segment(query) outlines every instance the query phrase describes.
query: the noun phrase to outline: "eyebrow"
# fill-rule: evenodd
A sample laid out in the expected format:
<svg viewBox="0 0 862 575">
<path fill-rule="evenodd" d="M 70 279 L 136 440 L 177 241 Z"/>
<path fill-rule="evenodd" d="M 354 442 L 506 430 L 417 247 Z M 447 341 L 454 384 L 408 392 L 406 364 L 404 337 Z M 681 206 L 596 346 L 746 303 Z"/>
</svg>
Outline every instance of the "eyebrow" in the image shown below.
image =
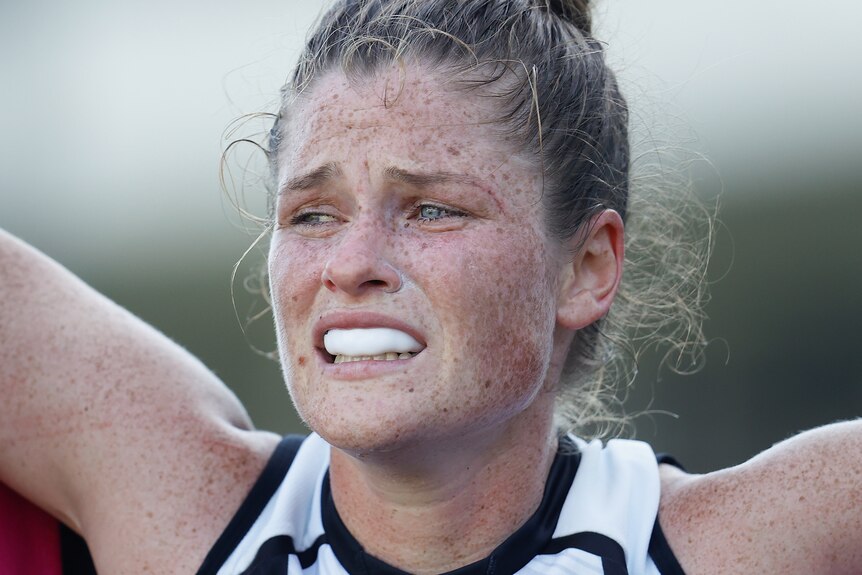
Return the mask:
<svg viewBox="0 0 862 575">
<path fill-rule="evenodd" d="M 384 169 L 384 174 L 388 179 L 404 183 L 411 186 L 420 188 L 449 183 L 461 183 L 479 186 L 475 178 L 467 175 L 444 171 L 416 172 L 391 166 Z M 281 187 L 281 192 L 288 191 L 299 191 L 311 189 L 322 185 L 343 175 L 342 171 L 337 163 L 329 162 L 310 171 L 292 178 Z"/>
<path fill-rule="evenodd" d="M 332 162 L 328 162 L 311 171 L 292 178 L 285 183 L 281 188 L 280 192 L 289 191 L 300 191 L 318 187 L 329 181 L 341 176 L 342 172 L 338 164 Z"/>
<path fill-rule="evenodd" d="M 478 185 L 476 179 L 471 176 L 444 171 L 424 172 L 413 172 L 394 167 L 389 167 L 384 170 L 385 176 L 390 179 L 416 187 L 428 187 L 434 185 L 450 183 L 461 183 L 474 185 Z"/>
</svg>

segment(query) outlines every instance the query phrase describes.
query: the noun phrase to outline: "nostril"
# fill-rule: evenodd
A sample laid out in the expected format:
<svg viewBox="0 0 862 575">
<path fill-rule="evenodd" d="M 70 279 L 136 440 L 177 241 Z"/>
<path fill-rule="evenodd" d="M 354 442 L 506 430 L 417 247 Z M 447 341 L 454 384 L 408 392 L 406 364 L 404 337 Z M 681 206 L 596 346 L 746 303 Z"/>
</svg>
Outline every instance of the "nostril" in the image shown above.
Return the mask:
<svg viewBox="0 0 862 575">
<path fill-rule="evenodd" d="M 378 256 L 371 257 L 370 253 L 356 252 L 349 259 L 339 258 L 333 258 L 324 266 L 321 279 L 325 288 L 334 293 L 342 291 L 352 295 L 358 295 L 367 290 L 380 290 L 391 293 L 397 292 L 402 286 L 402 278 L 400 272 L 387 262 Z"/>
</svg>

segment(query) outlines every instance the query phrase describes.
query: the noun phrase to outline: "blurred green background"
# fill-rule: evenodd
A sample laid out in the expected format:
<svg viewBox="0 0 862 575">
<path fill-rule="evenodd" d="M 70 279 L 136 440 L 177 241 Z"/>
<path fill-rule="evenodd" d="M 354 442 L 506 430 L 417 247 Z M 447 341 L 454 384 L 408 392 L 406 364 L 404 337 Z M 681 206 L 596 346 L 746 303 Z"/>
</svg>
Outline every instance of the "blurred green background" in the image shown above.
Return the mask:
<svg viewBox="0 0 862 575">
<path fill-rule="evenodd" d="M 855 31 L 862 5 L 831 0 L 822 3 L 732 0 L 717 5 L 669 0 L 598 2 L 598 35 L 609 43 L 609 54 L 631 103 L 639 153 L 657 146 L 703 154 L 713 165 L 695 164 L 692 176 L 700 194 L 709 199 L 721 192 L 721 222 L 711 277 L 715 280 L 706 331 L 711 340 L 705 370 L 685 378 L 657 368 L 653 358 L 646 357 L 626 408 L 658 412 L 636 419 L 632 433 L 677 456 L 697 472 L 735 464 L 797 431 L 862 413 L 862 355 L 857 351 L 862 315 L 862 244 L 860 172 L 862 161 L 862 43 Z M 279 88 L 319 7 L 293 0 L 212 1 L 205 8 L 157 0 L 149 2 L 86 0 L 75 4 L 38 0 L 0 5 L 0 122 L 0 225 L 47 252 L 104 293 L 153 324 L 198 356 L 236 391 L 259 426 L 282 432 L 300 430 L 276 364 L 251 349 L 273 350 L 269 317 L 262 318 L 244 335 L 233 311 L 230 283 L 231 268 L 251 242 L 219 188 L 218 169 L 225 127 L 240 114 L 274 110 Z M 259 307 L 237 281 L 237 311 L 242 319 Z M 247 200 L 252 209 L 261 210 L 263 195 L 250 179 Z M 238 275 L 263 263 L 258 252 L 253 252 Z"/>
</svg>

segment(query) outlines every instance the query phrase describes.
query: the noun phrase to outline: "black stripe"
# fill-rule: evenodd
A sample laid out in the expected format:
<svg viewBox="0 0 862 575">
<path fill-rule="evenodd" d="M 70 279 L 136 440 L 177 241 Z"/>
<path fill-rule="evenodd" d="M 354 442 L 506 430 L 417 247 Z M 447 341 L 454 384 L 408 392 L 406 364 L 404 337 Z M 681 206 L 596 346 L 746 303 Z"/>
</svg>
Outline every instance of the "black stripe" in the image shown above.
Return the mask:
<svg viewBox="0 0 862 575">
<path fill-rule="evenodd" d="M 668 543 L 657 518 L 654 525 L 648 548 L 648 554 L 653 560 L 662 575 L 685 575 L 683 570 Z"/>
<path fill-rule="evenodd" d="M 682 471 L 686 471 L 683 465 L 675 458 L 673 456 L 666 453 L 660 453 L 656 454 L 657 464 L 667 464 L 677 468 Z"/>
<path fill-rule="evenodd" d="M 662 575 L 685 575 L 683 570 L 668 543 L 661 527 L 658 516 L 655 521 L 648 548 L 648 554 L 653 560 Z M 665 453 L 660 453 L 655 455 L 658 463 L 671 465 L 685 472 L 685 469 L 681 463 L 672 456 Z"/>
<path fill-rule="evenodd" d="M 304 438 L 297 435 L 289 435 L 282 439 L 270 458 L 264 469 L 240 507 L 210 551 L 196 575 L 215 575 L 250 529 L 282 482 Z"/>
<path fill-rule="evenodd" d="M 541 554 L 546 555 L 555 555 L 571 548 L 576 548 L 600 557 L 602 561 L 603 570 L 605 575 L 628 575 L 624 550 L 618 542 L 604 535 L 593 532 L 580 532 L 570 535 L 553 539 L 549 542 Z"/>
<path fill-rule="evenodd" d="M 286 535 L 281 535 L 270 538 L 262 545 L 251 564 L 241 575 L 285 575 L 290 555 L 296 555 L 302 568 L 306 569 L 317 561 L 319 547 L 327 543 L 325 534 L 318 537 L 311 547 L 302 551 L 297 551 L 292 538 Z"/>
<path fill-rule="evenodd" d="M 96 575 L 96 570 L 90 553 L 87 544 L 84 539 L 63 524 L 59 523 L 60 552 L 61 556 L 62 571 L 63 575 Z"/>
</svg>

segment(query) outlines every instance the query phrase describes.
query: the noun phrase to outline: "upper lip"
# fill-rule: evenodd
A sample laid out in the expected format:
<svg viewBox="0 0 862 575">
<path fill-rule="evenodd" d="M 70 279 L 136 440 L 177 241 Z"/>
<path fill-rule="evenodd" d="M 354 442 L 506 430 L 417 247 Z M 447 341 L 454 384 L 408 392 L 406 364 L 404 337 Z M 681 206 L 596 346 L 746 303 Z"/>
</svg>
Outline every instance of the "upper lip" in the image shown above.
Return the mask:
<svg viewBox="0 0 862 575">
<path fill-rule="evenodd" d="M 426 345 L 425 337 L 417 328 L 399 319 L 378 312 L 353 310 L 355 311 L 342 310 L 323 313 L 314 324 L 312 334 L 315 347 L 325 350 L 323 339 L 326 332 L 333 329 L 348 329 L 381 327 L 390 328 L 405 332 L 421 344 L 424 349 Z"/>
</svg>

